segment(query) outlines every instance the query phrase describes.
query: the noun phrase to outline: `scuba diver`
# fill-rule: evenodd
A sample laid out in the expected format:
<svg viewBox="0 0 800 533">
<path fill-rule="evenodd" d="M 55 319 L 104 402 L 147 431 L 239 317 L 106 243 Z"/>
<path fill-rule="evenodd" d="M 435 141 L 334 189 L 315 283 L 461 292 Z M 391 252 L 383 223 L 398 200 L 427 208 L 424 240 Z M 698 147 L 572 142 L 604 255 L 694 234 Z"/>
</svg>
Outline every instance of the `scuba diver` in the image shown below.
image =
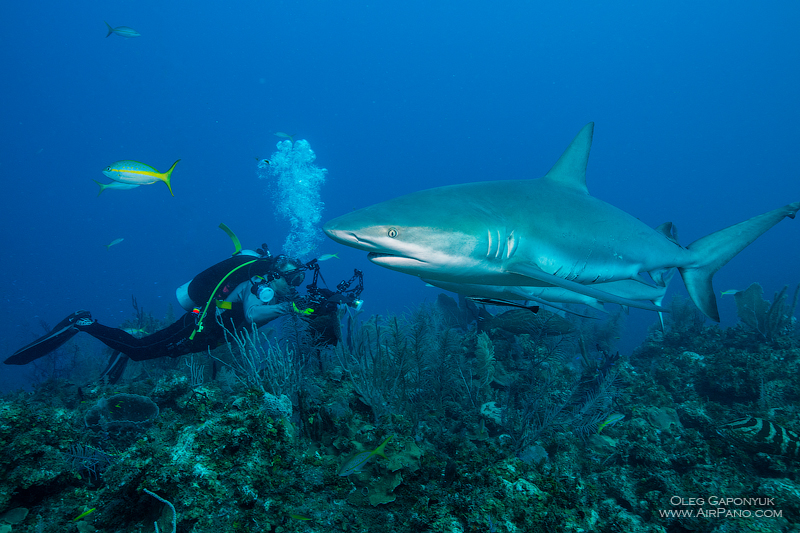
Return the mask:
<svg viewBox="0 0 800 533">
<path fill-rule="evenodd" d="M 140 361 L 168 356 L 173 357 L 214 349 L 225 341 L 225 333 L 262 326 L 283 315 L 296 313 L 307 322 L 318 343 L 335 345 L 341 337 L 338 310 L 340 305 L 360 307 L 359 297 L 363 287 L 363 276 L 357 269 L 352 280 L 340 282 L 336 292 L 316 286 L 321 276 L 316 258 L 304 264 L 298 260 L 284 255 L 272 256 L 265 244 L 255 252 L 241 249 L 238 239 L 225 225 L 220 225 L 232 238 L 236 247 L 233 256 L 206 269 L 176 291 L 179 302 L 187 312 L 171 325 L 144 337 L 138 338 L 121 329 L 105 326 L 93 319 L 88 311 L 77 311 L 60 322 L 49 333 L 17 351 L 5 360 L 5 364 L 24 365 L 48 354 L 65 343 L 79 332 L 86 332 L 115 351 L 102 375 L 114 383 L 121 377 L 129 359 Z M 296 288 L 302 284 L 307 270 L 313 271 L 313 281 L 307 287 L 307 296 L 301 298 Z M 350 289 L 350 285 L 357 280 L 357 287 Z"/>
</svg>

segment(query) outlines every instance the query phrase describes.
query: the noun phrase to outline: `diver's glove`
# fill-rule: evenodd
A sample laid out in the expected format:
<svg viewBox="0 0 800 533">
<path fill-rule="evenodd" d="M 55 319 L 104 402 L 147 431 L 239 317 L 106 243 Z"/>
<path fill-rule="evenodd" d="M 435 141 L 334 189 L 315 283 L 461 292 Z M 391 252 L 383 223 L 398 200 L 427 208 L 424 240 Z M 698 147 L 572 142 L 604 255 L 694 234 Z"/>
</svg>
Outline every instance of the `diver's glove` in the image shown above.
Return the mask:
<svg viewBox="0 0 800 533">
<path fill-rule="evenodd" d="M 312 315 L 315 311 L 314 309 L 310 307 L 302 308 L 298 307 L 296 303 L 292 301 L 291 305 L 294 312 L 302 316 L 307 316 Z"/>
</svg>

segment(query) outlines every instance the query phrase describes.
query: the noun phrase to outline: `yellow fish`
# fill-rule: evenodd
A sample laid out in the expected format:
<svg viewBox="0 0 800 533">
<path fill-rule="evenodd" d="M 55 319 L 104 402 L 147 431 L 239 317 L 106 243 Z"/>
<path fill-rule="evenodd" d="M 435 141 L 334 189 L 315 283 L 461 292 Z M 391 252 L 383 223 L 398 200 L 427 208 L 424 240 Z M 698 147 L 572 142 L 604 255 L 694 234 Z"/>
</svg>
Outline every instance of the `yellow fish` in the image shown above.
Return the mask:
<svg viewBox="0 0 800 533">
<path fill-rule="evenodd" d="M 339 470 L 339 476 L 348 476 L 361 470 L 374 455 L 379 455 L 385 458 L 384 449 L 392 436 L 389 436 L 375 449 L 371 451 L 367 450 L 360 452 L 349 458 Z"/>
<path fill-rule="evenodd" d="M 616 425 L 615 424 L 625 418 L 625 415 L 620 413 L 613 413 L 606 418 L 598 427 L 597 431 L 598 435 L 605 427 Z"/>
<path fill-rule="evenodd" d="M 294 143 L 294 138 L 295 134 L 290 134 L 282 132 L 275 132 L 275 136 L 287 139 Z"/>
<path fill-rule="evenodd" d="M 139 184 L 119 183 L 121 182 L 112 181 L 111 183 L 105 184 L 99 182 L 96 180 L 92 180 L 99 185 L 100 189 L 98 196 L 105 190 L 108 189 L 125 190 L 135 188 L 139 186 Z"/>
<path fill-rule="evenodd" d="M 104 21 L 108 29 L 107 37 L 113 34 L 116 34 L 122 37 L 127 38 L 132 38 L 137 37 L 142 35 L 135 30 L 129 27 L 125 26 L 120 26 L 115 28 L 111 26 L 111 25 Z"/>
<path fill-rule="evenodd" d="M 120 243 L 125 239 L 123 238 L 119 238 L 115 239 L 110 243 L 106 245 L 107 249 L 110 249 L 110 247 Z"/>
<path fill-rule="evenodd" d="M 142 185 L 155 183 L 160 180 L 165 182 L 173 196 L 170 180 L 173 171 L 180 159 L 177 159 L 166 173 L 159 173 L 155 168 L 140 162 L 129 160 L 118 161 L 107 167 L 103 172 L 108 178 L 121 183 Z"/>
<path fill-rule="evenodd" d="M 121 328 L 122 330 L 131 335 L 137 338 L 140 338 L 148 334 L 145 328 Z"/>
<path fill-rule="evenodd" d="M 73 519 L 73 521 L 77 521 L 87 516 L 92 513 L 97 509 L 95 508 L 91 508 Z"/>
</svg>

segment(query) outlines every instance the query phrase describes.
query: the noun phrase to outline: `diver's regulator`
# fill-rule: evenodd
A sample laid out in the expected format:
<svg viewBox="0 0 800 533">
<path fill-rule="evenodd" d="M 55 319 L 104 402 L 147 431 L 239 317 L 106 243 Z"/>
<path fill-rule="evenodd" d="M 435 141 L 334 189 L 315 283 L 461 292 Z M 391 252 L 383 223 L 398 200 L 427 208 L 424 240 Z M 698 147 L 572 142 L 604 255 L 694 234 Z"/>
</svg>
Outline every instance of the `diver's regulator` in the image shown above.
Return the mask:
<svg viewBox="0 0 800 533">
<path fill-rule="evenodd" d="M 252 285 L 251 288 L 251 293 L 257 296 L 260 301 L 264 303 L 269 303 L 274 298 L 275 294 L 274 290 L 269 286 L 269 282 L 263 276 L 254 276 L 251 280 Z"/>
</svg>

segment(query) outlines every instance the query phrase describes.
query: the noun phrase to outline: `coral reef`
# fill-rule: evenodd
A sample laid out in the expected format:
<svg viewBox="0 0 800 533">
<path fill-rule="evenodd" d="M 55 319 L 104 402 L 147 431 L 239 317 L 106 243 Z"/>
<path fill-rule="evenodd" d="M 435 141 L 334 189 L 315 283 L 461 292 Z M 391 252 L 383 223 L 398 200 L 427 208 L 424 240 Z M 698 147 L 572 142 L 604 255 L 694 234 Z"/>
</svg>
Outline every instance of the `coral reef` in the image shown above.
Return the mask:
<svg viewBox="0 0 800 533">
<path fill-rule="evenodd" d="M 787 305 L 787 285 L 776 295 L 771 303 L 762 298 L 763 290 L 760 284 L 754 283 L 745 290 L 736 292 L 734 296 L 736 301 L 739 319 L 747 326 L 768 342 L 773 343 L 786 336 L 793 326 L 793 313 L 798 301 L 798 296 L 800 292 L 800 283 L 795 289 L 791 302 Z"/>
<path fill-rule="evenodd" d="M 685 299 L 674 302 L 666 331 L 655 328 L 629 358 L 613 352 L 613 340 L 621 326 L 619 314 L 604 323 L 538 317 L 527 311 L 493 316 L 467 302 L 441 298 L 436 305 L 422 306 L 405 316 L 372 317 L 362 322 L 352 321 L 338 347 L 318 346 L 301 321 L 286 319 L 280 341 L 257 332 L 246 333 L 209 354 L 173 360 L 144 362 L 113 387 L 63 372 L 37 385 L 32 393 L 16 392 L 0 401 L 0 531 L 27 532 L 245 532 L 340 531 L 389 532 L 571 532 L 799 531 L 800 487 L 796 470 L 799 428 L 797 415 L 800 339 L 790 327 L 781 327 L 768 339 L 746 322 L 727 329 L 706 326 Z M 341 468 L 354 458 L 366 458 L 357 468 Z M 92 357 L 77 350 L 78 362 Z"/>
</svg>

